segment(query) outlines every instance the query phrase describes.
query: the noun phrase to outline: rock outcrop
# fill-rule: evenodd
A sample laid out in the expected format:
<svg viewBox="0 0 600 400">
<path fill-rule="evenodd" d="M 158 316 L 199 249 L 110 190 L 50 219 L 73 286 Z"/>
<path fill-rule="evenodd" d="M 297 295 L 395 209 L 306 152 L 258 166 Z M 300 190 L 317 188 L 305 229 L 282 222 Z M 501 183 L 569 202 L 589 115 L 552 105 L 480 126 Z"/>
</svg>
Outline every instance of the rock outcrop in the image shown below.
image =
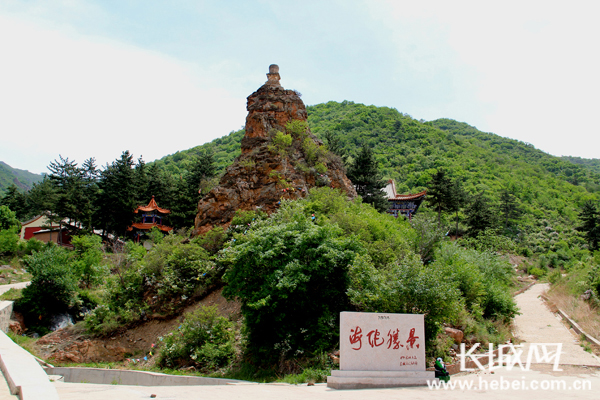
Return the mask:
<svg viewBox="0 0 600 400">
<path fill-rule="evenodd" d="M 247 98 L 248 115 L 246 119 L 245 132 L 241 145 L 242 154 L 226 170 L 218 186 L 211 190 L 198 204 L 198 213 L 195 220 L 195 234 L 203 234 L 215 226 L 228 226 L 236 210 L 254 210 L 258 208 L 269 214 L 276 210 L 282 199 L 297 199 L 305 196 L 310 188 L 317 186 L 328 186 L 342 190 L 352 198 L 356 197 L 356 192 L 352 184 L 346 176 L 343 164 L 339 158 L 326 150 L 322 142 L 311 133 L 307 124 L 307 112 L 298 92 L 284 89 L 280 84 L 279 66 L 270 65 L 267 82 Z"/>
</svg>

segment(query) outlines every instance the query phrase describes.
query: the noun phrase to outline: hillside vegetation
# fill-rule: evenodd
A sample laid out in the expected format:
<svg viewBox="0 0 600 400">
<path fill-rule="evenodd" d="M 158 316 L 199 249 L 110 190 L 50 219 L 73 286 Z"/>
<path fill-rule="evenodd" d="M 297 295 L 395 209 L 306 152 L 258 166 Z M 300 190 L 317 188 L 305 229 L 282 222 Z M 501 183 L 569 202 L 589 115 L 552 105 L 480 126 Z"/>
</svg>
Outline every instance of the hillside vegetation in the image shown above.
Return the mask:
<svg viewBox="0 0 600 400">
<path fill-rule="evenodd" d="M 311 131 L 326 142 L 325 135 L 330 134 L 338 139 L 350 162 L 362 144 L 366 143 L 373 149 L 384 177 L 394 179 L 399 193 L 417 192 L 427 188 L 428 183 L 438 169 L 443 168 L 454 179 L 460 181 L 470 197 L 483 193 L 493 204 L 498 205 L 501 191 L 506 189 L 516 197 L 520 217 L 508 233 L 523 246 L 539 253 L 558 250 L 562 247 L 582 243 L 575 231 L 579 209 L 585 201 L 597 199 L 600 191 L 600 175 L 592 168 L 544 153 L 530 144 L 482 132 L 467 124 L 448 119 L 425 122 L 416 120 L 391 108 L 371 106 L 346 101 L 326 103 L 308 107 Z M 213 150 L 219 169 L 229 165 L 240 152 L 239 144 L 245 131 L 240 130 L 206 144 L 167 156 L 154 162 L 176 175 L 184 173 L 196 155 L 208 149 Z"/>
<path fill-rule="evenodd" d="M 26 191 L 30 189 L 34 183 L 42 181 L 43 176 L 41 175 L 32 173 L 28 171 L 13 168 L 0 160 L 0 195 L 3 195 L 9 186 L 14 185 L 22 191 Z"/>
</svg>

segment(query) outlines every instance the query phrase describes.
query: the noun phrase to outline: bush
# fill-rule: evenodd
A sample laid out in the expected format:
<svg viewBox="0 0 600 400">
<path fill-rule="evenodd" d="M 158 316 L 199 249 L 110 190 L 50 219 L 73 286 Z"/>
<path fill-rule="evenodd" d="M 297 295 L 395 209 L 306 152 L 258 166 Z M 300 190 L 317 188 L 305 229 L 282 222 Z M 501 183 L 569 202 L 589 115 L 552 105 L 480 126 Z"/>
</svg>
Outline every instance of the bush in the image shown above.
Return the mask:
<svg viewBox="0 0 600 400">
<path fill-rule="evenodd" d="M 206 372 L 227 366 L 235 358 L 235 337 L 234 324 L 223 317 L 217 316 L 217 307 L 204 307 L 186 315 L 185 321 L 175 330 L 164 337 L 161 346 L 158 362 L 159 366 L 171 368 L 193 366 Z"/>
<path fill-rule="evenodd" d="M 182 243 L 182 237 L 171 234 L 165 237 L 162 243 L 156 245 L 147 253 L 141 246 L 128 242 L 125 254 L 118 254 L 119 264 L 116 269 L 118 274 L 108 277 L 107 292 L 103 297 L 101 304 L 86 316 L 86 327 L 93 333 L 108 333 L 121 326 L 132 323 L 144 318 L 150 312 L 165 314 L 173 314 L 190 301 L 206 293 L 208 289 L 219 282 L 222 271 L 210 258 L 207 251 L 194 242 Z"/>
<path fill-rule="evenodd" d="M 444 237 L 444 229 L 440 227 L 433 216 L 419 215 L 410 221 L 414 231 L 412 241 L 415 252 L 420 255 L 423 262 L 426 263 L 430 262 L 433 258 L 435 250 Z"/>
<path fill-rule="evenodd" d="M 455 243 L 444 243 L 436 253 L 436 261 L 431 264 L 431 269 L 439 269 L 461 292 L 468 310 L 477 318 L 493 318 L 508 321 L 516 315 L 517 309 L 508 289 L 511 284 L 511 279 L 514 273 L 509 263 L 493 253 L 462 248 Z"/>
<path fill-rule="evenodd" d="M 545 275 L 546 273 L 546 271 L 540 268 L 536 267 L 531 267 L 528 272 L 529 274 L 534 276 L 537 278 L 539 278 Z"/>
<path fill-rule="evenodd" d="M 103 249 L 100 236 L 96 235 L 89 235 L 85 236 L 77 236 L 73 237 L 71 242 L 74 248 L 76 259 L 74 263 L 74 268 L 81 285 L 88 288 L 102 281 L 102 278 L 109 272 L 101 264 L 103 257 Z"/>
<path fill-rule="evenodd" d="M 440 270 L 423 267 L 417 257 L 402 264 L 392 264 L 383 269 L 378 269 L 373 266 L 368 256 L 358 256 L 350 267 L 350 284 L 347 292 L 351 301 L 360 311 L 417 314 L 425 314 L 425 332 L 428 347 L 434 341 L 444 322 L 452 322 L 463 306 L 460 293 Z"/>
<path fill-rule="evenodd" d="M 0 230 L 0 255 L 11 255 L 16 253 L 18 249 L 19 237 L 15 229 L 11 228 L 12 229 Z"/>
<path fill-rule="evenodd" d="M 227 285 L 222 293 L 229 299 L 238 298 L 241 302 L 247 330 L 249 348 L 255 361 L 265 363 L 275 362 L 279 358 L 296 357 L 306 353 L 313 353 L 335 346 L 338 341 L 339 312 L 347 310 L 349 305 L 346 293 L 348 265 L 356 254 L 356 241 L 344 236 L 341 229 L 333 225 L 321 226 L 315 225 L 308 216 L 292 212 L 292 222 L 282 222 L 273 218 L 242 236 L 238 236 L 232 246 L 224 250 L 223 254 L 230 266 L 224 277 Z M 285 210 L 291 204 L 282 206 Z"/>
<path fill-rule="evenodd" d="M 72 261 L 68 252 L 57 246 L 51 246 L 40 252 L 36 252 L 24 259 L 27 271 L 32 274 L 31 284 L 24 289 L 20 300 L 15 303 L 15 309 L 24 315 L 28 326 L 38 327 L 42 330 L 50 325 L 50 318 L 54 315 L 67 312 L 70 306 L 75 305 L 77 285 L 75 276 L 72 269 Z"/>
</svg>

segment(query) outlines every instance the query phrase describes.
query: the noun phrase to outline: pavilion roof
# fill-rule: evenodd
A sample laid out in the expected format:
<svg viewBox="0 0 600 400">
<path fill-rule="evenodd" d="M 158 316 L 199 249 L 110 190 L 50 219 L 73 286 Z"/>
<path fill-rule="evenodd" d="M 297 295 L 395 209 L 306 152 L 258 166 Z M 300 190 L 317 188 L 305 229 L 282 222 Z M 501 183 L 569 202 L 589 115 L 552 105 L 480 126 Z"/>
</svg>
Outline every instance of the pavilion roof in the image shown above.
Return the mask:
<svg viewBox="0 0 600 400">
<path fill-rule="evenodd" d="M 156 210 L 160 213 L 165 214 L 167 214 L 171 212 L 170 210 L 158 207 L 153 194 L 151 201 L 150 199 L 150 201 L 147 206 L 138 206 L 138 208 L 133 212 L 137 213 L 140 211 L 147 212 Z"/>
<path fill-rule="evenodd" d="M 409 194 L 401 195 L 397 194 L 394 198 L 389 198 L 389 200 L 413 200 L 418 199 L 425 196 L 428 190 L 424 190 L 424 191 L 414 194 Z"/>
<path fill-rule="evenodd" d="M 413 200 L 418 199 L 425 196 L 427 192 L 427 190 L 414 194 L 397 194 L 396 191 L 395 182 L 390 178 L 386 187 L 383 191 L 386 193 L 387 199 L 391 201 L 396 200 Z"/>
<path fill-rule="evenodd" d="M 164 232 L 168 232 L 172 230 L 173 230 L 173 228 L 168 226 L 155 224 L 156 223 L 134 223 L 126 230 L 131 231 L 135 228 L 141 230 L 150 230 L 154 227 L 156 227 L 162 231 Z"/>
</svg>

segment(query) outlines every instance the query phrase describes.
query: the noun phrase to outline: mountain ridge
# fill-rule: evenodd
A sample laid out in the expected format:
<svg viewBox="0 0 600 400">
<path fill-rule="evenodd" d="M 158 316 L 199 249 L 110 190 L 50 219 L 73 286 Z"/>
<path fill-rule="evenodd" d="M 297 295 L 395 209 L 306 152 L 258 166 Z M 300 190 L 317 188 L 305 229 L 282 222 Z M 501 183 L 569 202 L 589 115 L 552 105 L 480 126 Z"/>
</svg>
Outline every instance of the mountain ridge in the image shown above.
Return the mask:
<svg viewBox="0 0 600 400">
<path fill-rule="evenodd" d="M 14 168 L 2 161 L 0 161 L 0 196 L 3 195 L 8 187 L 13 184 L 21 191 L 26 191 L 30 189 L 34 183 L 41 181 L 43 179 L 43 175 L 34 173 L 24 170 Z"/>
</svg>

